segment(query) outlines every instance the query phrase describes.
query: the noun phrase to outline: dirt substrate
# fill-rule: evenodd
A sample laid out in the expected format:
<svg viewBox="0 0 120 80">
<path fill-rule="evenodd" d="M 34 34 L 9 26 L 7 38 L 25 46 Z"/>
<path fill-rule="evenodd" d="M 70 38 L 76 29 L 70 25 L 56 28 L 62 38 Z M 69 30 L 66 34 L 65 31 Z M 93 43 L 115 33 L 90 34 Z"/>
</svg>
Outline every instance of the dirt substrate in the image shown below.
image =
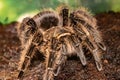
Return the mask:
<svg viewBox="0 0 120 80">
<path fill-rule="evenodd" d="M 98 21 L 99 29 L 101 31 L 104 42 L 107 47 L 107 49 L 105 53 L 103 53 L 103 60 L 102 58 L 103 66 L 103 70 L 99 72 L 98 70 L 97 72 L 96 66 L 95 66 L 93 57 L 90 54 L 86 56 L 87 58 L 88 63 L 87 66 L 82 66 L 80 61 L 77 57 L 71 58 L 68 60 L 62 68 L 58 76 L 54 78 L 56 79 L 54 80 L 120 80 L 120 13 L 109 12 L 107 13 L 102 13 L 95 16 L 96 17 Z M 0 25 L 0 80 L 18 80 L 14 77 L 17 75 L 17 68 L 19 60 L 20 55 L 19 51 L 19 47 L 20 45 L 18 37 L 17 39 L 16 29 L 15 31 L 16 23 L 17 22 L 13 22 L 13 23 L 5 25 Z M 40 63 L 38 59 L 37 61 L 34 61 L 34 62 L 29 68 L 25 74 L 23 78 L 23 80 L 41 80 L 42 78 L 42 74 L 44 73 L 43 68 L 44 70 L 44 66 L 43 63 L 39 64 Z"/>
</svg>

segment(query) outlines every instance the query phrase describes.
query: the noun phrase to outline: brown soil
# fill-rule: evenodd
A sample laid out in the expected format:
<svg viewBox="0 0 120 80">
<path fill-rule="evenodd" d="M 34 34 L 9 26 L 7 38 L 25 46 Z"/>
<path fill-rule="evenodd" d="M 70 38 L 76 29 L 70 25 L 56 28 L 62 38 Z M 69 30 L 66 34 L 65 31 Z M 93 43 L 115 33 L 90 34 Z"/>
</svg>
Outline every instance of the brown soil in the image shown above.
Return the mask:
<svg viewBox="0 0 120 80">
<path fill-rule="evenodd" d="M 90 55 L 86 56 L 87 58 L 88 63 L 87 66 L 82 66 L 81 63 L 77 57 L 69 59 L 62 68 L 58 76 L 54 78 L 56 79 L 54 80 L 120 80 L 120 13 L 108 12 L 109 13 L 104 13 L 98 14 L 94 17 L 96 17 L 98 21 L 99 29 L 101 31 L 104 42 L 107 47 L 107 51 L 103 54 L 102 62 L 103 60 L 103 70 L 99 72 L 96 68 L 95 66 L 93 57 Z M 1 25 L 0 23 L 0 80 L 17 80 L 17 78 L 15 78 L 17 75 L 17 68 L 19 60 L 20 55 L 19 50 L 20 43 L 18 38 L 17 37 L 16 28 L 15 30 L 16 24 L 16 22 L 13 22 L 13 23 L 5 25 Z M 23 78 L 23 80 L 41 80 L 42 78 L 43 70 L 44 68 L 43 63 L 39 64 L 39 60 L 35 61 L 34 60 L 33 66 L 30 66 L 28 70 L 25 74 Z"/>
</svg>

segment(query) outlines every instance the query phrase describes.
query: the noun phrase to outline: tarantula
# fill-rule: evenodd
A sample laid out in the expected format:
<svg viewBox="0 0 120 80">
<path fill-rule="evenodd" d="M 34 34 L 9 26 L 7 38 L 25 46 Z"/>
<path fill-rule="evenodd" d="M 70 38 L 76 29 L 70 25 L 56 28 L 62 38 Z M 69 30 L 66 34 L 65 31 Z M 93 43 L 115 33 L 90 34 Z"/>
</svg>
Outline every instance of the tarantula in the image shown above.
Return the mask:
<svg viewBox="0 0 120 80">
<path fill-rule="evenodd" d="M 82 8 L 69 12 L 69 11 L 68 7 L 64 6 L 63 6 L 56 11 L 52 10 L 46 10 L 39 13 L 32 18 L 30 18 L 28 17 L 23 20 L 19 28 L 18 29 L 18 34 L 21 41 L 21 46 L 22 48 L 20 61 L 19 66 L 19 73 L 18 77 L 22 77 L 23 74 L 26 70 L 30 64 L 31 60 L 36 53 L 36 49 L 37 50 L 45 56 L 46 68 L 43 78 L 43 80 L 54 80 L 54 76 L 57 76 L 60 70 L 62 64 L 67 60 L 67 56 L 73 55 L 75 54 L 79 57 L 82 64 L 82 65 L 86 65 L 87 63 L 86 58 L 84 54 L 83 46 L 85 46 L 92 54 L 94 58 L 98 71 L 100 71 L 102 70 L 102 66 L 100 54 L 105 50 L 106 50 L 106 48 L 103 43 L 103 41 L 98 30 L 97 29 L 96 19 L 84 8 Z"/>
</svg>

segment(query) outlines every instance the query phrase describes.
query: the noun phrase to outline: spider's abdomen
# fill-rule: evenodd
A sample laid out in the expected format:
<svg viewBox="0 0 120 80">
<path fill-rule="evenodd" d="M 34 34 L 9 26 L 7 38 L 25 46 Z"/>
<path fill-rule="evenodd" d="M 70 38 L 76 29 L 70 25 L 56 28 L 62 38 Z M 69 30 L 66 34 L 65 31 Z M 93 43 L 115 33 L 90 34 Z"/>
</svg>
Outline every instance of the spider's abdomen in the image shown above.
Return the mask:
<svg viewBox="0 0 120 80">
<path fill-rule="evenodd" d="M 60 19 L 58 15 L 58 14 L 53 11 L 44 11 L 42 12 L 41 12 L 33 17 L 33 18 L 37 24 L 38 28 L 43 30 L 44 31 L 52 27 L 58 26 L 60 23 Z"/>
<path fill-rule="evenodd" d="M 43 27 L 45 31 L 46 30 L 52 27 L 53 26 L 57 26 L 59 21 L 58 19 L 53 16 L 49 16 L 51 17 L 44 17 L 41 21 L 40 27 L 41 25 L 42 29 Z"/>
</svg>

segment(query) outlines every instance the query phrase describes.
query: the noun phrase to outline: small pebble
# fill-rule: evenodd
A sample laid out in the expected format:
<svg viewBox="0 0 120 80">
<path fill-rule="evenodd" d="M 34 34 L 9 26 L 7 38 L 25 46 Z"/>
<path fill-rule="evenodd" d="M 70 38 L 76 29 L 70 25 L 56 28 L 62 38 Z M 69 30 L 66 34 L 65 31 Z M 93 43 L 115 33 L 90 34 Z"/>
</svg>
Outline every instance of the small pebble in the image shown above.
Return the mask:
<svg viewBox="0 0 120 80">
<path fill-rule="evenodd" d="M 105 59 L 104 62 L 106 64 L 108 64 L 108 60 Z"/>
</svg>

